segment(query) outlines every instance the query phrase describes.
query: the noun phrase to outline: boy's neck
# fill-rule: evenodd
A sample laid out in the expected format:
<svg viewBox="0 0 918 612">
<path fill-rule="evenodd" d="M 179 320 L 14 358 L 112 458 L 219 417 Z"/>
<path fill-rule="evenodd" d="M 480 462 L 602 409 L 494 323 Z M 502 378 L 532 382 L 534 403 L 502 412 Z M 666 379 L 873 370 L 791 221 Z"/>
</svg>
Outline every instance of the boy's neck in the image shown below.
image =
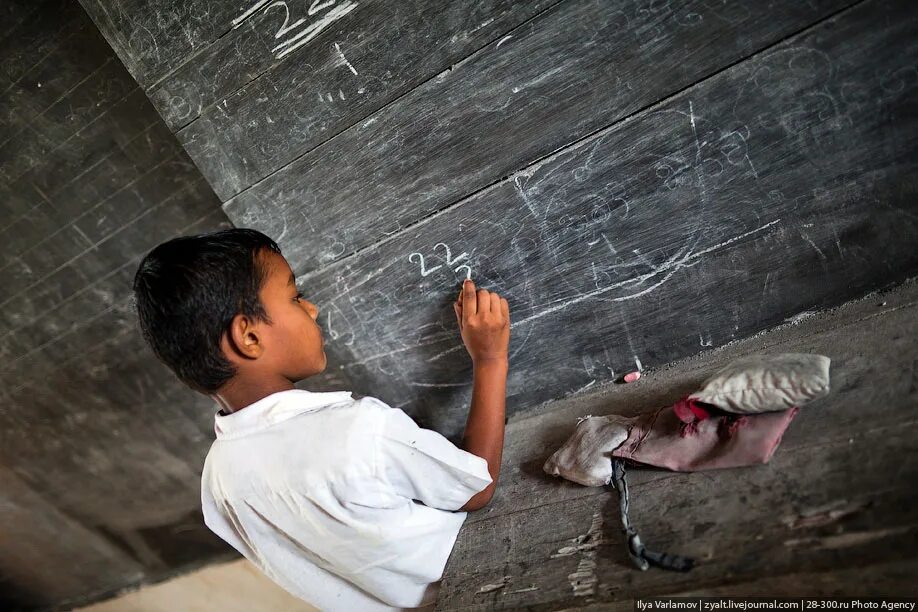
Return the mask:
<svg viewBox="0 0 918 612">
<path fill-rule="evenodd" d="M 255 380 L 233 380 L 211 396 L 221 407 L 221 414 L 229 414 L 243 409 L 261 399 L 277 392 L 295 389 L 293 383 L 288 379 L 281 376 L 275 379 L 268 379 L 261 377 Z"/>
</svg>

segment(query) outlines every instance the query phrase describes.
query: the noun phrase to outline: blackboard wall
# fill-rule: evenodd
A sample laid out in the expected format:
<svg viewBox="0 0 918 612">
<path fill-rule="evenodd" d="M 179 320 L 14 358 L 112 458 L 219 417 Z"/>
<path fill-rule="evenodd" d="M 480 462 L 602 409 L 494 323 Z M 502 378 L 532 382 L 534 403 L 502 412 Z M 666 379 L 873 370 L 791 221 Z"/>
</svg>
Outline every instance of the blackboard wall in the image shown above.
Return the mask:
<svg viewBox="0 0 918 612">
<path fill-rule="evenodd" d="M 279 241 L 304 290 L 319 306 L 331 356 L 328 374 L 309 388 L 345 388 L 382 398 L 449 436 L 461 432 L 470 393 L 469 368 L 449 304 L 466 274 L 509 297 L 513 322 L 509 411 L 513 412 L 766 329 L 809 309 L 834 305 L 915 274 L 918 75 L 918 11 L 912 1 L 697 2 L 691 3 L 586 0 L 464 3 L 428 2 L 231 3 L 82 0 L 95 21 L 214 188 L 233 223 L 262 230 Z"/>
<path fill-rule="evenodd" d="M 137 329 L 129 299 L 131 279 L 141 256 L 158 242 L 177 235 L 230 225 L 211 189 L 77 2 L 53 0 L 44 2 L 3 2 L 0 28 L 0 306 L 0 610 L 37 609 L 95 598 L 226 554 L 230 548 L 205 528 L 200 517 L 200 467 L 213 435 L 211 406 L 183 387 L 149 354 Z"/>
<path fill-rule="evenodd" d="M 320 305 L 330 359 L 327 375 L 304 386 L 376 395 L 452 437 L 460 431 L 467 411 L 470 373 L 449 305 L 466 274 L 509 297 L 513 312 L 509 411 L 519 413 L 549 399 L 598 387 L 633 369 L 653 367 L 755 333 L 812 309 L 836 305 L 916 274 L 918 128 L 918 14 L 908 1 L 718 3 L 560 1 L 455 3 L 349 0 L 308 4 L 85 0 L 83 4 L 104 39 L 74 1 L 14 2 L 1 10 L 0 279 L 4 285 L 0 315 L 0 521 L 15 526 L 0 550 L 1 607 L 35 607 L 95 597 L 225 555 L 228 549 L 205 529 L 198 514 L 200 466 L 212 438 L 212 403 L 178 385 L 141 342 L 128 302 L 130 279 L 142 253 L 168 237 L 234 225 L 258 228 L 279 240 L 306 294 Z"/>
</svg>

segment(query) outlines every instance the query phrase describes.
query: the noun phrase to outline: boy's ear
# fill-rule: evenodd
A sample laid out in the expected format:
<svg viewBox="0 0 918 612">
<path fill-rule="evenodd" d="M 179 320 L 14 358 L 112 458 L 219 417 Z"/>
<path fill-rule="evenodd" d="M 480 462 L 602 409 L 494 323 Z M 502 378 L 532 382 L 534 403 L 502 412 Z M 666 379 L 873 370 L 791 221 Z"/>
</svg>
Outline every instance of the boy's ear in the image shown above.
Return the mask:
<svg viewBox="0 0 918 612">
<path fill-rule="evenodd" d="M 261 341 L 260 331 L 255 321 L 243 314 L 236 314 L 230 325 L 227 335 L 230 350 L 234 353 L 242 357 L 252 359 L 258 358 L 263 353 L 264 347 Z"/>
</svg>

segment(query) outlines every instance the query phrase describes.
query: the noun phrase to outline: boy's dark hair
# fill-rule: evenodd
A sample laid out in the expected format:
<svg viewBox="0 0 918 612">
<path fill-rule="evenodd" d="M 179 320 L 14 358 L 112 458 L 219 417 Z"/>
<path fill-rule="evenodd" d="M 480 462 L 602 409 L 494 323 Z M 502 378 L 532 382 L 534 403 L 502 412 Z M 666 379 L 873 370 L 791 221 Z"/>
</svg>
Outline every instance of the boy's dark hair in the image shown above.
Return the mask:
<svg viewBox="0 0 918 612">
<path fill-rule="evenodd" d="M 275 241 L 257 230 L 236 228 L 205 234 L 179 237 L 158 245 L 143 258 L 133 280 L 134 299 L 143 336 L 158 358 L 172 370 L 180 380 L 193 389 L 205 394 L 212 394 L 236 374 L 235 367 L 225 358 L 219 342 L 236 314 L 243 314 L 260 321 L 272 323 L 259 299 L 259 292 L 267 275 L 266 267 L 258 255 L 264 249 L 282 253 Z"/>
</svg>

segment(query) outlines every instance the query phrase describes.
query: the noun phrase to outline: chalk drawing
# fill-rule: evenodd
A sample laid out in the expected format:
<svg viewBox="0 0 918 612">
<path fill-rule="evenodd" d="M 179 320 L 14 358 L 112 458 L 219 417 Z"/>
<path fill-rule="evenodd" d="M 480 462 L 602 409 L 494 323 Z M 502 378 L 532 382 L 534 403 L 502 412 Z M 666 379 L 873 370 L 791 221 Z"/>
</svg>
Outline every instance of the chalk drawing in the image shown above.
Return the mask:
<svg viewBox="0 0 918 612">
<path fill-rule="evenodd" d="M 307 11 L 308 16 L 312 16 L 323 9 L 335 4 L 336 0 L 327 0 L 323 2 L 323 0 L 314 0 L 310 5 Z"/>
<path fill-rule="evenodd" d="M 826 260 L 827 258 L 823 251 L 816 245 L 810 237 L 801 230 L 797 229 L 803 239 L 813 248 L 822 260 Z"/>
<path fill-rule="evenodd" d="M 596 549 L 602 542 L 602 529 L 603 521 L 601 511 L 593 514 L 591 524 L 588 532 L 571 540 L 572 545 L 560 548 L 557 552 L 550 555 L 551 559 L 570 556 L 579 553 L 581 557 L 575 572 L 571 573 L 568 577 L 575 597 L 589 596 L 594 594 L 598 579 L 595 572 L 596 564 Z"/>
<path fill-rule="evenodd" d="M 695 251 L 693 247 L 697 244 L 698 239 L 692 244 L 686 244 L 670 258 L 659 264 L 652 265 L 650 272 L 579 295 L 573 299 L 559 300 L 559 303 L 512 324 L 511 327 L 522 325 L 533 321 L 575 304 L 592 298 L 617 288 L 633 285 L 642 285 L 649 280 L 659 278 L 656 282 L 642 290 L 613 298 L 608 298 L 607 301 L 614 302 L 628 301 L 646 295 L 667 282 L 680 269 L 694 265 L 694 260 L 705 254 L 728 245 L 741 239 L 759 232 L 778 223 L 781 219 L 776 219 L 755 229 L 733 237 L 705 249 Z"/>
<path fill-rule="evenodd" d="M 475 28 L 469 31 L 469 35 L 485 27 L 495 21 L 494 17 L 489 19 L 485 21 Z"/>
<path fill-rule="evenodd" d="M 284 8 L 284 20 L 274 35 L 274 39 L 279 39 L 293 32 L 302 26 L 302 29 L 271 49 L 279 59 L 294 51 L 314 38 L 327 27 L 352 11 L 358 6 L 358 2 L 350 1 L 341 3 L 336 6 L 337 0 L 314 0 L 307 9 L 307 16 L 312 17 L 324 10 L 334 6 L 322 16 L 310 24 L 305 16 L 291 22 L 290 8 L 286 0 L 276 0 L 269 4 L 270 0 L 259 0 L 232 21 L 233 29 L 237 28 L 254 15 L 260 11 L 265 15 L 273 8 Z M 345 58 L 345 62 L 356 75 L 356 71 Z M 340 54 L 340 49 L 336 43 L 336 47 Z"/>
<path fill-rule="evenodd" d="M 265 10 L 266 14 L 271 8 L 283 6 L 285 10 L 285 16 L 284 23 L 274 36 L 276 39 L 294 30 L 306 21 L 304 17 L 296 21 L 292 24 L 289 24 L 290 13 L 289 8 L 284 0 L 279 0 L 269 5 Z"/>
<path fill-rule="evenodd" d="M 342 342 L 346 346 L 353 346 L 356 336 L 354 333 L 349 321 L 340 308 L 333 303 L 326 313 L 326 324 L 328 328 L 330 337 L 334 340 L 345 337 L 348 339 Z M 331 324 L 331 319 L 332 309 L 337 313 L 337 317 L 344 326 L 345 331 L 341 331 L 341 327 L 337 330 L 333 330 Z"/>
<path fill-rule="evenodd" d="M 431 388 L 441 388 L 458 387 L 462 387 L 471 385 L 471 382 L 455 383 L 425 383 L 421 382 L 411 381 L 409 384 L 413 386 Z"/>
<path fill-rule="evenodd" d="M 272 49 L 272 51 L 278 51 L 284 47 L 288 47 L 278 53 L 276 57 L 279 59 L 292 52 L 311 40 L 327 27 L 353 10 L 358 6 L 358 2 L 347 2 L 332 9 L 322 18 L 306 27 L 302 31 L 291 38 Z"/>
<path fill-rule="evenodd" d="M 232 25 L 233 29 L 238 28 L 242 23 L 256 12 L 267 4 L 271 0 L 260 0 L 252 6 L 238 17 L 232 21 Z"/>
<path fill-rule="evenodd" d="M 357 75 L 358 73 L 356 69 L 353 66 L 347 59 L 341 49 L 339 43 L 335 42 L 334 46 L 337 52 L 341 58 L 354 75 Z"/>
<path fill-rule="evenodd" d="M 414 257 L 417 256 L 420 264 L 420 272 L 422 277 L 426 277 L 438 269 L 442 267 L 442 265 L 438 265 L 432 268 L 428 269 L 425 268 L 425 262 L 422 253 L 414 252 L 409 255 L 408 259 L 411 263 L 415 261 Z"/>
<path fill-rule="evenodd" d="M 463 348 L 464 348 L 464 345 L 458 345 L 443 351 L 434 355 L 427 360 L 428 362 L 432 362 L 448 354 L 450 354 Z"/>
<path fill-rule="evenodd" d="M 467 254 L 468 253 L 464 252 L 452 259 L 451 251 L 448 245 L 444 243 L 437 243 L 434 247 L 435 250 L 438 247 L 443 247 L 446 253 L 446 263 L 448 266 L 463 259 L 467 258 Z"/>
<path fill-rule="evenodd" d="M 413 252 L 408 256 L 408 260 L 413 263 L 419 263 L 421 276 L 426 277 L 443 267 L 444 264 L 439 264 L 431 268 L 427 268 L 423 254 L 419 252 Z M 445 252 L 445 265 L 450 268 L 456 263 L 467 259 L 469 256 L 467 252 L 463 252 L 453 258 L 451 248 L 446 244 L 441 242 L 434 245 L 434 250 L 441 246 Z M 466 278 L 471 280 L 472 272 L 472 268 L 467 262 L 454 268 L 454 272 L 458 273 L 460 270 L 464 269 L 466 273 Z"/>
<path fill-rule="evenodd" d="M 471 279 L 472 269 L 467 265 L 464 264 L 459 266 L 453 271 L 457 272 L 462 269 L 464 268 L 466 271 L 466 279 L 470 280 Z"/>
</svg>

